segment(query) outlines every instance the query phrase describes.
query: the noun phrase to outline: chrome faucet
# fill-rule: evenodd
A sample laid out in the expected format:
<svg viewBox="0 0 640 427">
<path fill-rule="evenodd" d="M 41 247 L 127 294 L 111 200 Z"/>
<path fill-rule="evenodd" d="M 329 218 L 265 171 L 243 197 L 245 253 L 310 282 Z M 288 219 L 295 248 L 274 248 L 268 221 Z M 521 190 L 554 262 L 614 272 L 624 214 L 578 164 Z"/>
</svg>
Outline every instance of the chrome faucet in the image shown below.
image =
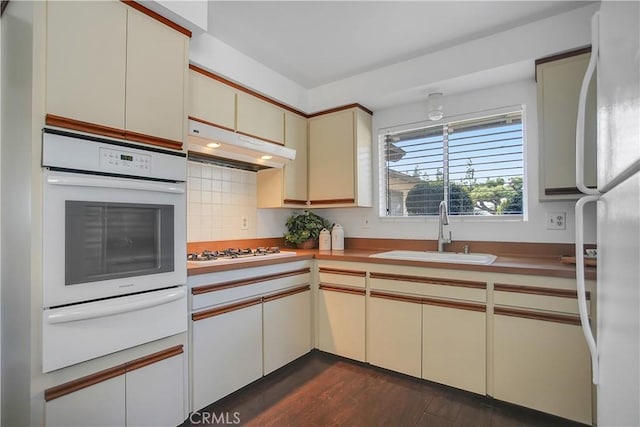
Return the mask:
<svg viewBox="0 0 640 427">
<path fill-rule="evenodd" d="M 439 216 L 439 223 L 438 246 L 438 252 L 443 252 L 445 244 L 451 244 L 451 231 L 449 231 L 449 236 L 447 237 L 444 236 L 444 231 L 443 229 L 445 225 L 449 225 L 448 211 L 446 202 L 444 200 L 440 202 L 438 210 Z"/>
</svg>

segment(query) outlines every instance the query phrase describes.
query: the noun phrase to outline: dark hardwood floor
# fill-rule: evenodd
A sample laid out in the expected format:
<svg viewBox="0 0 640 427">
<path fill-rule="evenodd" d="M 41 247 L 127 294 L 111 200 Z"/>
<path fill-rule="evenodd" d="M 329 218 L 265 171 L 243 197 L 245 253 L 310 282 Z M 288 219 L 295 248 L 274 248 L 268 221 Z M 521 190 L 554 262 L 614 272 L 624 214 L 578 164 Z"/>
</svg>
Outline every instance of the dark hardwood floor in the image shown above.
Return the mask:
<svg viewBox="0 0 640 427">
<path fill-rule="evenodd" d="M 317 351 L 313 351 L 305 356 L 194 414 L 185 422 L 184 426 L 213 425 L 274 426 L 308 426 L 312 427 L 337 426 L 457 426 L 491 427 L 568 426 L 575 427 L 584 425 L 437 384 L 403 375 Z"/>
</svg>

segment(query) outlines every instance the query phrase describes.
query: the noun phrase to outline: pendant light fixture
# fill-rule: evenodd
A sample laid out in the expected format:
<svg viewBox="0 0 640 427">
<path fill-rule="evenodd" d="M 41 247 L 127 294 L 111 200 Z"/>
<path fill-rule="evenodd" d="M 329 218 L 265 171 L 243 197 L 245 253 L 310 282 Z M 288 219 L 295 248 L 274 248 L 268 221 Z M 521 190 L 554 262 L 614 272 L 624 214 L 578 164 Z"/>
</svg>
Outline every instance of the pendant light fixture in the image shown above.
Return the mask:
<svg viewBox="0 0 640 427">
<path fill-rule="evenodd" d="M 429 93 L 427 99 L 427 115 L 429 120 L 436 121 L 441 120 L 444 116 L 443 106 L 442 101 L 443 94 L 440 92 L 436 92 L 432 93 Z"/>
</svg>

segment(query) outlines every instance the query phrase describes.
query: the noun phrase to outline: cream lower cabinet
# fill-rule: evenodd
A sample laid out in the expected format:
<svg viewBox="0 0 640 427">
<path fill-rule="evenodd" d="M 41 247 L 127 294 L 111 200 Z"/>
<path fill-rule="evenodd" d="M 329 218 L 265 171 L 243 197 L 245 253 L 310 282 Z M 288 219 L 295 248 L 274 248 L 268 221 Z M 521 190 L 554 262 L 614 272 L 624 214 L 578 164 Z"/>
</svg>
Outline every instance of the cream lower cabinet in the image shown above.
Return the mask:
<svg viewBox="0 0 640 427">
<path fill-rule="evenodd" d="M 437 301 L 425 299 L 422 308 L 422 378 L 484 395 L 486 392 L 486 315 L 484 305 L 455 302 Z"/>
<path fill-rule="evenodd" d="M 126 383 L 126 426 L 175 426 L 181 424 L 184 420 L 184 359 L 182 354 L 153 364 L 146 367 L 128 372 L 125 377 Z"/>
<path fill-rule="evenodd" d="M 368 360 L 371 364 L 419 378 L 422 376 L 422 306 L 420 298 L 393 295 L 372 291 L 369 299 L 367 315 L 368 341 Z"/>
<path fill-rule="evenodd" d="M 185 417 L 184 404 L 185 400 L 184 385 L 185 362 L 182 346 L 176 346 L 166 350 L 54 387 L 45 391 L 45 426 L 103 426 L 126 427 L 141 426 L 171 427 L 181 424 Z"/>
<path fill-rule="evenodd" d="M 264 368 L 264 376 L 307 353 L 311 350 L 311 292 L 308 286 L 301 289 L 285 292 L 264 298 L 263 310 Z"/>
<path fill-rule="evenodd" d="M 332 286 L 321 285 L 318 297 L 318 348 L 323 351 L 360 361 L 365 361 L 365 291 Z"/>
<path fill-rule="evenodd" d="M 193 409 L 197 411 L 248 384 L 262 377 L 263 371 L 262 346 L 263 333 L 262 328 L 262 300 L 259 298 L 238 304 L 219 307 L 193 315 L 192 336 L 193 341 L 192 350 L 193 365 L 192 392 Z"/>
<path fill-rule="evenodd" d="M 125 381 L 124 374 L 90 386 L 47 402 L 45 409 L 45 422 L 48 427 L 61 426 L 59 427 L 109 426 L 120 427 L 126 425 L 125 416 Z"/>
<path fill-rule="evenodd" d="M 365 361 L 365 335 L 366 271 L 354 269 L 349 266 L 336 268 L 332 266 L 319 265 L 318 273 L 319 279 L 319 287 L 317 303 L 317 329 L 316 346 L 321 350 L 359 361 Z"/>
</svg>

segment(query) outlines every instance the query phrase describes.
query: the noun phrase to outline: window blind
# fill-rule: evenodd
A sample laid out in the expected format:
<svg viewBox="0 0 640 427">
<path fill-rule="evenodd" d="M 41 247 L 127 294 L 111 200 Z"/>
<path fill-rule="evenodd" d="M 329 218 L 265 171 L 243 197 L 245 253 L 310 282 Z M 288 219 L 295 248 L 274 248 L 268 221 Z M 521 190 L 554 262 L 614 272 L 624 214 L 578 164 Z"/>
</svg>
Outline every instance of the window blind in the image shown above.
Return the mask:
<svg viewBox="0 0 640 427">
<path fill-rule="evenodd" d="M 519 215 L 523 214 L 522 197 L 524 180 L 523 169 L 523 134 L 522 111 L 517 111 L 476 119 L 450 122 L 416 129 L 385 133 L 380 139 L 383 158 L 381 176 L 383 180 L 386 216 L 437 215 L 439 202 L 446 199 L 451 215 Z"/>
</svg>

